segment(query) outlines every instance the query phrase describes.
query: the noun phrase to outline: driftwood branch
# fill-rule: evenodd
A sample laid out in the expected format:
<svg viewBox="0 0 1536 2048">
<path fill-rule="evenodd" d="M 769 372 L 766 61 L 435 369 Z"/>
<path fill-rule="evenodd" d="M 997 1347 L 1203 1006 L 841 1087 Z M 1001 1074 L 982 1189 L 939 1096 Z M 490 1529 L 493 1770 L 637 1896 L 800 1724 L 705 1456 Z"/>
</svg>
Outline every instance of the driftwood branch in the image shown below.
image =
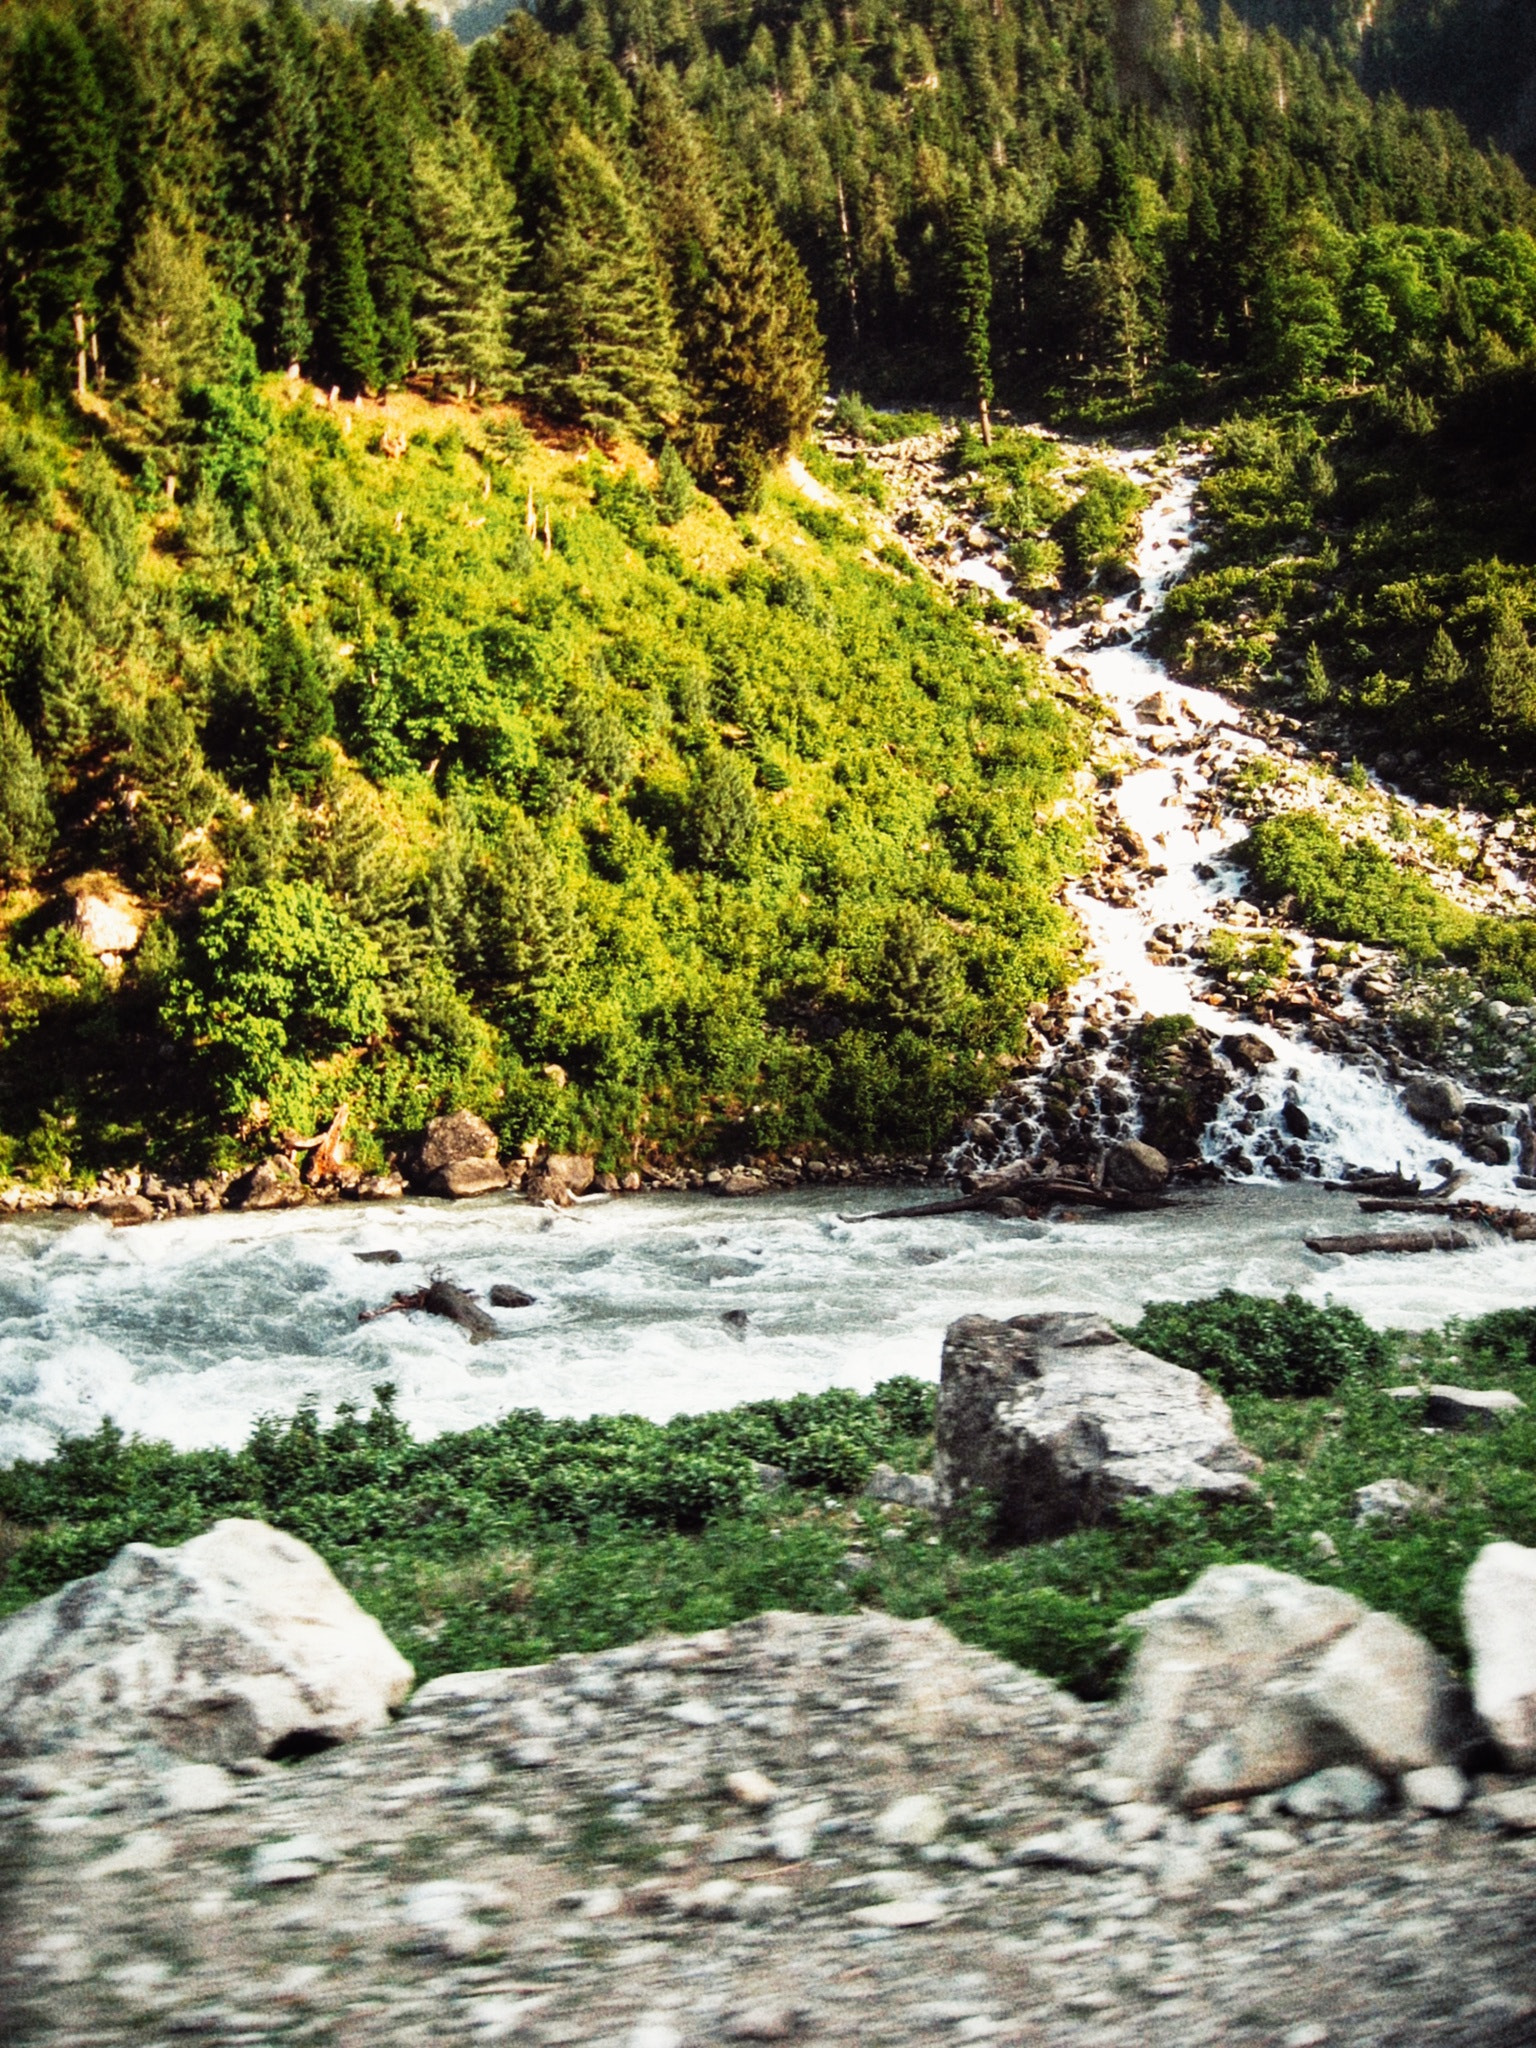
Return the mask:
<svg viewBox="0 0 1536 2048">
<path fill-rule="evenodd" d="M 1358 1233 L 1324 1237 L 1310 1237 L 1305 1240 L 1307 1248 L 1316 1253 L 1355 1256 L 1379 1253 L 1406 1255 L 1467 1249 L 1473 1241 L 1463 1232 L 1455 1229 L 1411 1232 Z"/>
<path fill-rule="evenodd" d="M 1083 1181 L 1027 1175 L 999 1176 L 995 1182 L 962 1195 L 920 1205 L 843 1216 L 841 1220 L 851 1223 L 933 1217 L 985 1210 L 1004 1198 L 1045 1207 L 1064 1202 L 1107 1209 L 1135 1210 L 1159 1205 L 1161 1198 L 1117 1192 Z"/>
</svg>

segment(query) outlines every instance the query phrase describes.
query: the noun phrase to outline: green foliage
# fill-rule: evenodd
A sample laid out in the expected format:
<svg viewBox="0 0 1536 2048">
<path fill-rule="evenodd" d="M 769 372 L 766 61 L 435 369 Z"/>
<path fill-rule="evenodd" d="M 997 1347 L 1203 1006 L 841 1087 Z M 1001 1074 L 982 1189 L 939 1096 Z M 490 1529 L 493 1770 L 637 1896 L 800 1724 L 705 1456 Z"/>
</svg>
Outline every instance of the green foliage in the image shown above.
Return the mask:
<svg viewBox="0 0 1536 2048">
<path fill-rule="evenodd" d="M 4 700 L 0 698 L 0 868 L 10 880 L 24 880 L 49 851 L 54 837 L 54 821 L 48 796 L 46 776 L 24 727 Z"/>
<path fill-rule="evenodd" d="M 229 887 L 195 921 L 179 969 L 167 986 L 161 1010 L 167 1026 L 193 1044 L 215 1073 L 226 1104 L 242 1111 L 292 1080 L 292 1068 L 308 1057 L 354 1047 L 384 1031 L 386 1022 L 381 993 L 383 961 L 369 934 L 311 883 L 269 881 L 262 887 Z"/>
<path fill-rule="evenodd" d="M 1131 1342 L 1205 1376 L 1226 1395 L 1257 1394 L 1272 1399 L 1307 1398 L 1334 1393 L 1352 1373 L 1381 1374 L 1395 1356 L 1393 1345 L 1352 1310 L 1331 1305 L 1319 1309 L 1293 1294 L 1276 1301 L 1227 1290 L 1210 1299 L 1192 1303 L 1153 1303 L 1136 1326 L 1125 1333 Z"/>
<path fill-rule="evenodd" d="M 1088 474 L 1081 494 L 1055 528 L 1070 567 L 1079 577 L 1103 576 L 1106 571 L 1124 571 L 1134 544 L 1139 517 L 1147 502 L 1146 492 L 1118 472 L 1096 465 Z"/>
<path fill-rule="evenodd" d="M 656 514 L 664 525 L 674 526 L 685 517 L 692 508 L 697 495 L 693 479 L 675 447 L 669 440 L 663 447 L 659 458 L 655 496 Z"/>
<path fill-rule="evenodd" d="M 1397 868 L 1387 853 L 1366 839 L 1345 843 L 1321 813 L 1301 812 L 1261 820 L 1240 851 L 1261 894 L 1271 901 L 1293 895 L 1302 922 L 1325 936 L 1399 947 L 1412 958 L 1423 959 L 1468 948 L 1479 920 L 1439 895 L 1421 876 Z"/>
<path fill-rule="evenodd" d="M 689 796 L 687 826 L 692 855 L 701 868 L 721 873 L 738 873 L 746 868 L 757 833 L 757 811 L 750 765 L 721 747 L 709 749 L 700 762 Z"/>
</svg>

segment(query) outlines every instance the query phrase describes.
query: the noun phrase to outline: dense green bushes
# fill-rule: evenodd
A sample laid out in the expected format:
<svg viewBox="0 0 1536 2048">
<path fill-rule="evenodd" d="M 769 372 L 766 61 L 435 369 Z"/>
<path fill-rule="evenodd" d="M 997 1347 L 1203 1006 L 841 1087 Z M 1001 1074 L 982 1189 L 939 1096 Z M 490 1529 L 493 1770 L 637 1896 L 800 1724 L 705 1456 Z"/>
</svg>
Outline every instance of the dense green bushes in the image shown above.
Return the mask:
<svg viewBox="0 0 1536 2048">
<path fill-rule="evenodd" d="M 1187 1304 L 1159 1303 L 1149 1306 L 1138 1325 L 1126 1333 L 1131 1341 L 1201 1374 L 1226 1394 L 1253 1393 L 1275 1399 L 1318 1396 L 1334 1392 L 1349 1375 L 1382 1371 L 1394 1356 L 1393 1345 L 1352 1310 L 1331 1305 L 1320 1309 L 1293 1295 L 1275 1301 L 1224 1290 L 1212 1299 Z"/>
<path fill-rule="evenodd" d="M 855 1498 L 875 1457 L 916 1468 L 926 1459 L 934 1389 L 913 1380 L 888 1381 L 867 1398 L 836 1392 L 655 1425 L 626 1417 L 550 1423 L 532 1412 L 418 1444 L 382 1399 L 367 1416 L 343 1413 L 327 1427 L 311 1413 L 260 1425 L 242 1450 L 185 1453 L 124 1440 L 110 1426 L 0 1475 L 0 1607 L 12 1607 L 105 1560 L 124 1539 L 182 1540 L 224 1513 L 261 1513 L 309 1538 L 415 1661 L 421 1675 L 603 1647 L 662 1629 L 710 1628 L 776 1605 L 839 1613 L 874 1604 L 900 1615 L 935 1615 L 963 1636 L 1098 1696 L 1113 1687 L 1127 1650 L 1122 1617 L 1216 1563 L 1250 1559 L 1340 1586 L 1420 1627 L 1451 1657 L 1460 1659 L 1459 1583 L 1481 1544 L 1496 1538 L 1536 1544 L 1536 1313 L 1514 1310 L 1416 1338 L 1372 1332 L 1347 1310 L 1226 1293 L 1205 1302 L 1150 1305 L 1133 1337 L 1224 1386 L 1242 1438 L 1265 1461 L 1253 1499 L 1212 1508 L 1191 1495 L 1133 1505 L 1115 1526 L 1012 1551 L 991 1546 L 982 1520 L 938 1534 L 928 1517 Z M 1409 1378 L 1512 1388 L 1529 1406 L 1493 1433 L 1425 1433 L 1414 1405 L 1384 1398 L 1383 1388 Z M 1405 1524 L 1354 1521 L 1354 1489 L 1387 1475 L 1420 1487 L 1430 1508 Z M 788 1470 L 790 1488 L 763 1494 L 749 1458 Z"/>
<path fill-rule="evenodd" d="M 394 401 L 398 439 L 256 386 L 267 429 L 244 503 L 195 486 L 170 506 L 114 441 L 92 448 L 18 388 L 8 419 L 37 489 L 0 518 L 0 691 L 31 710 L 0 730 L 0 849 L 19 883 L 0 993 L 0 1127 L 21 1166 L 59 1155 L 35 1134 L 68 1128 L 73 1172 L 142 1156 L 196 1168 L 243 1122 L 310 1129 L 349 1100 L 355 1129 L 391 1139 L 445 1105 L 473 1105 L 515 1146 L 533 1138 L 597 1146 L 606 1156 L 803 1144 L 926 1150 L 1023 1040 L 1029 1003 L 1059 984 L 1073 958 L 1070 926 L 1052 898 L 1078 839 L 1061 805 L 1080 745 L 1066 716 L 926 585 L 865 561 L 859 496 L 830 513 L 779 487 L 741 529 L 697 493 L 690 505 L 639 455 L 574 462 L 532 441 L 514 416 Z M 34 971 L 66 876 L 101 869 L 136 886 L 154 915 L 120 982 Z"/>
</svg>

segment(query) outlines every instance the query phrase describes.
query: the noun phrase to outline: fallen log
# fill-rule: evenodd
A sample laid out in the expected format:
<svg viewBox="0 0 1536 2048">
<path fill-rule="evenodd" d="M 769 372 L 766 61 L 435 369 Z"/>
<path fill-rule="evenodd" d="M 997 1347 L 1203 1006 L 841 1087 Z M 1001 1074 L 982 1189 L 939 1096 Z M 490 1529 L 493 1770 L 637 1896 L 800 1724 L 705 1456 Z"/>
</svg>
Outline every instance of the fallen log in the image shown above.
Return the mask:
<svg viewBox="0 0 1536 2048">
<path fill-rule="evenodd" d="M 1410 1198 L 1418 1196 L 1422 1190 L 1418 1178 L 1395 1173 L 1366 1173 L 1341 1181 L 1329 1181 L 1324 1184 L 1328 1191 L 1353 1193 L 1359 1196 Z"/>
<path fill-rule="evenodd" d="M 1472 1241 L 1464 1232 L 1453 1230 L 1411 1232 L 1359 1233 L 1306 1238 L 1306 1248 L 1316 1253 L 1355 1256 L 1379 1253 L 1410 1255 L 1441 1251 L 1455 1251 L 1470 1248 Z"/>
<path fill-rule="evenodd" d="M 423 1311 L 453 1321 L 465 1329 L 472 1343 L 480 1343 L 494 1338 L 500 1334 L 498 1325 L 488 1312 L 479 1305 L 471 1293 L 448 1281 L 434 1279 L 426 1288 L 397 1293 L 389 1303 L 378 1309 L 359 1311 L 359 1323 L 369 1323 L 389 1313 Z"/>
<path fill-rule="evenodd" d="M 840 1220 L 850 1223 L 930 1217 L 986 1210 L 1003 1199 L 1045 1207 L 1064 1202 L 1118 1210 L 1140 1210 L 1161 1205 L 1161 1197 L 1110 1191 L 1085 1182 L 1024 1176 L 941 1201 L 896 1209 L 842 1216 Z"/>
<path fill-rule="evenodd" d="M 1536 1241 L 1536 1216 L 1525 1210 L 1500 1208 L 1472 1198 L 1458 1201 L 1431 1201 L 1405 1202 L 1374 1200 L 1362 1200 L 1358 1206 L 1366 1214 L 1399 1213 L 1450 1219 L 1460 1222 L 1484 1225 L 1518 1241 Z"/>
</svg>

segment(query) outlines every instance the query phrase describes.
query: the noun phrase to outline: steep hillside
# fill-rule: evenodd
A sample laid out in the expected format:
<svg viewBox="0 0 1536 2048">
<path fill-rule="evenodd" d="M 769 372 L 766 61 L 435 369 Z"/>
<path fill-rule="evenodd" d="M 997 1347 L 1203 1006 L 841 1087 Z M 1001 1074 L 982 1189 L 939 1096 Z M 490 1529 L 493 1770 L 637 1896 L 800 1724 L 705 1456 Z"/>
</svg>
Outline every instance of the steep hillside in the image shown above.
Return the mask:
<svg viewBox="0 0 1536 2048">
<path fill-rule="evenodd" d="M 1060 807 L 1078 758 L 1073 731 L 1023 660 L 1002 656 L 904 564 L 871 554 L 858 515 L 774 484 L 759 514 L 739 523 L 632 447 L 605 458 L 530 437 L 510 410 L 472 411 L 408 395 L 354 409 L 286 380 L 242 391 L 239 439 L 209 430 L 174 495 L 130 415 L 102 411 L 73 426 L 17 382 L 0 419 L 0 688 L 0 841 L 6 876 L 0 1114 L 8 1165 L 48 1176 L 138 1156 L 189 1163 L 258 1142 L 264 1126 L 312 1129 L 348 1100 L 369 1152 L 448 1102 L 484 1109 L 506 1142 L 593 1143 L 609 1158 L 798 1143 L 925 1148 L 1019 1046 L 1028 1006 L 1067 972 L 1073 940 L 1053 896 L 1076 839 Z M 92 957 L 90 911 L 122 885 L 144 930 L 122 966 Z"/>
</svg>

